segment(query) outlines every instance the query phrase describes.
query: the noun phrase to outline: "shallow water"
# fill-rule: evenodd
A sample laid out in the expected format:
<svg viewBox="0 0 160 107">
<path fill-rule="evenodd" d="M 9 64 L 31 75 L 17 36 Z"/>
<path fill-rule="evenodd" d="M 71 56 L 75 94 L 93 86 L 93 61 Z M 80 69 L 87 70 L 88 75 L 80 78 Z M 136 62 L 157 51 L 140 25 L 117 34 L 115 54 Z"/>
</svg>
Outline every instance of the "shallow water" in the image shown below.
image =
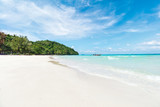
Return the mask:
<svg viewBox="0 0 160 107">
<path fill-rule="evenodd" d="M 66 65 L 77 69 L 80 71 L 95 75 L 104 77 L 109 78 L 115 79 L 122 82 L 126 83 L 130 85 L 137 86 L 143 86 L 146 88 L 153 87 L 159 89 L 160 89 L 160 55 L 106 55 L 98 56 L 84 55 L 81 55 L 77 56 L 54 56 L 55 59 L 59 62 Z"/>
</svg>

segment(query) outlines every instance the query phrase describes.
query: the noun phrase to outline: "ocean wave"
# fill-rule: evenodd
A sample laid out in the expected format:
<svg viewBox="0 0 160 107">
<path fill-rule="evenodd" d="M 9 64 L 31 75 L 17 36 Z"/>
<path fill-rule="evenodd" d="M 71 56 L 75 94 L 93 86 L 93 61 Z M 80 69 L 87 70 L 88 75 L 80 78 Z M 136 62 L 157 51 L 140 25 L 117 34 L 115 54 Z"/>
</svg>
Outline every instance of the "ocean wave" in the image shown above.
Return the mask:
<svg viewBox="0 0 160 107">
<path fill-rule="evenodd" d="M 83 58 L 84 62 L 85 61 L 89 60 L 87 58 Z"/>
<path fill-rule="evenodd" d="M 147 75 L 146 77 L 151 80 L 154 81 L 159 82 L 160 84 L 160 76 L 157 76 L 153 75 L 155 76 L 151 75 Z"/>
<path fill-rule="evenodd" d="M 107 56 L 108 60 L 119 60 L 119 58 L 110 56 Z"/>
</svg>

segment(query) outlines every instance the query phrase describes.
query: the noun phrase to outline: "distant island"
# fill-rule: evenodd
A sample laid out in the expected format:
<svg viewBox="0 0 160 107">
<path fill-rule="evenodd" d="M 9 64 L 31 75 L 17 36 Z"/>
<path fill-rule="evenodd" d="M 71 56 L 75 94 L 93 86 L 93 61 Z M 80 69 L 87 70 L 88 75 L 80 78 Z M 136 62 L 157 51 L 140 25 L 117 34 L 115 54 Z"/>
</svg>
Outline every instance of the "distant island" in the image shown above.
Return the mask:
<svg viewBox="0 0 160 107">
<path fill-rule="evenodd" d="M 6 34 L 2 32 L 0 32 L 0 54 L 9 55 L 9 54 L 18 55 L 78 55 L 79 53 L 73 49 L 57 42 L 53 41 L 45 40 L 33 42 L 34 41 L 29 41 L 27 37 L 25 36 L 18 36 L 14 35 Z"/>
</svg>

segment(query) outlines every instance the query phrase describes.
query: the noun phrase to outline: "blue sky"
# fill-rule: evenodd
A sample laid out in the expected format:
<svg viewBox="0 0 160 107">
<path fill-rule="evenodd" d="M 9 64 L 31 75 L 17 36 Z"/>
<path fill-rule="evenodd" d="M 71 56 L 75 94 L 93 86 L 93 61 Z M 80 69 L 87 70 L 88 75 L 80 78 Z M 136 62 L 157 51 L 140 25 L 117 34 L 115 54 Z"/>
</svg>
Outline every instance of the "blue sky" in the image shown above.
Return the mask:
<svg viewBox="0 0 160 107">
<path fill-rule="evenodd" d="M 44 40 L 46 39 L 56 41 L 64 44 L 75 49 L 80 53 L 90 54 L 90 53 L 119 54 L 123 53 L 127 54 L 144 53 L 160 53 L 160 0 L 0 0 L 0 31 L 11 34 L 23 35 L 28 37 L 32 41 L 40 40 Z"/>
</svg>

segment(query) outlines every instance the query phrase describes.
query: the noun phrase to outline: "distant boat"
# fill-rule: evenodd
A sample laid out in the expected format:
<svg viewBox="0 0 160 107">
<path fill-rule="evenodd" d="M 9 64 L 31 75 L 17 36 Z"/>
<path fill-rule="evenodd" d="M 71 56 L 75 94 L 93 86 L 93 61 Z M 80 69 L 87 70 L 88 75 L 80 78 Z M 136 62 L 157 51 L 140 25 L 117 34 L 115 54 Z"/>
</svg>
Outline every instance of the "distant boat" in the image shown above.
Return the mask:
<svg viewBox="0 0 160 107">
<path fill-rule="evenodd" d="M 93 54 L 93 56 L 101 56 L 101 54 Z"/>
</svg>

